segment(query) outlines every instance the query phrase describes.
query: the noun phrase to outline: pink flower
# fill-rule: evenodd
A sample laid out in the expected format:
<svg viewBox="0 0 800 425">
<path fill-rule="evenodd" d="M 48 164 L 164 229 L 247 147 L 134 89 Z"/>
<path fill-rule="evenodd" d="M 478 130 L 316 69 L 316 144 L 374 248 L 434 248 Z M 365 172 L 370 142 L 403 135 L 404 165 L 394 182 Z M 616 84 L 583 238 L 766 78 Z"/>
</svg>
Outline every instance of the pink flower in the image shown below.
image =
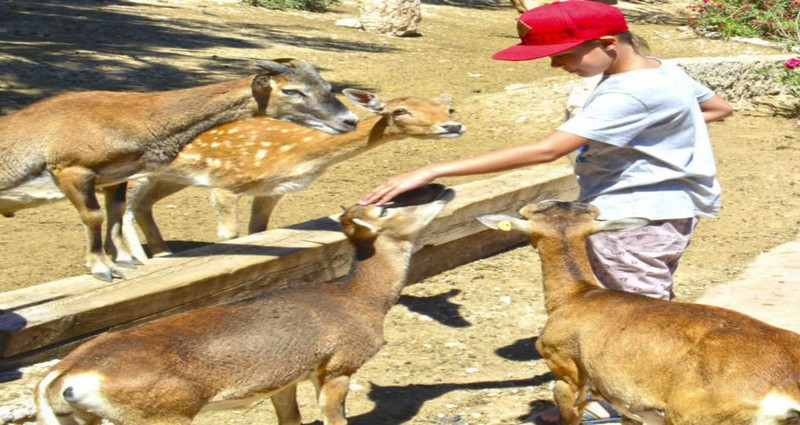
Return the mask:
<svg viewBox="0 0 800 425">
<path fill-rule="evenodd" d="M 792 58 L 788 60 L 787 60 L 784 66 L 788 69 L 792 69 L 792 70 L 800 66 L 800 58 Z"/>
</svg>

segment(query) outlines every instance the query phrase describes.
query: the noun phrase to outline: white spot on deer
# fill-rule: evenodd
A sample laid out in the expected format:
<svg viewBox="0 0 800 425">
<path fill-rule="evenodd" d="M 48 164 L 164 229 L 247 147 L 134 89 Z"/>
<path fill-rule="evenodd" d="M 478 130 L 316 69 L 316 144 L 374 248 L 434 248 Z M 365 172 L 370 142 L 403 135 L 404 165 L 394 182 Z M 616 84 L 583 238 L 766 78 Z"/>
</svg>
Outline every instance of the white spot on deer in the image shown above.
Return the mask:
<svg viewBox="0 0 800 425">
<path fill-rule="evenodd" d="M 210 175 L 198 175 L 192 176 L 192 180 L 196 186 L 206 187 L 210 186 L 211 180 L 209 176 Z"/>
<path fill-rule="evenodd" d="M 264 147 L 269 147 L 273 144 L 270 142 L 261 142 L 261 146 Z"/>
<path fill-rule="evenodd" d="M 233 134 L 238 132 L 238 129 L 236 128 L 232 128 L 227 131 L 227 134 Z"/>
<path fill-rule="evenodd" d="M 189 160 L 198 160 L 202 158 L 202 155 L 198 154 L 191 154 L 183 152 L 179 154 L 179 157 Z"/>
<path fill-rule="evenodd" d="M 262 150 L 264 149 L 260 150 L 256 153 L 255 158 L 258 162 L 259 161 L 265 158 L 267 154 L 267 150 Z"/>
<path fill-rule="evenodd" d="M 280 147 L 280 151 L 282 152 L 286 152 L 294 148 L 295 144 L 291 144 L 289 145 L 285 145 Z"/>
<path fill-rule="evenodd" d="M 215 168 L 219 168 L 221 164 L 221 160 L 216 158 L 208 158 L 207 160 L 206 158 L 206 163 L 211 167 Z"/>
<path fill-rule="evenodd" d="M 280 132 L 283 133 L 288 133 L 289 131 L 290 130 L 283 128 L 285 129 L 281 129 Z"/>
<path fill-rule="evenodd" d="M 215 148 L 219 146 L 221 144 L 217 142 L 212 142 L 210 146 L 210 147 Z"/>
</svg>

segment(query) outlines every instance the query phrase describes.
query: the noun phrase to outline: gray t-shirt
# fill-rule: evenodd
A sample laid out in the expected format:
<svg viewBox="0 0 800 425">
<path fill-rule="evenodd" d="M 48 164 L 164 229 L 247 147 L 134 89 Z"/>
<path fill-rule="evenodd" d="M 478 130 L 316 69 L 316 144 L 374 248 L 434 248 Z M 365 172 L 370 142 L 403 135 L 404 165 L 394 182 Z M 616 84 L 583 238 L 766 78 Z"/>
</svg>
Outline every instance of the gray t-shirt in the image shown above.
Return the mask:
<svg viewBox="0 0 800 425">
<path fill-rule="evenodd" d="M 658 68 L 638 70 L 604 76 L 576 115 L 560 126 L 559 130 L 593 140 L 581 148 L 575 162 L 575 170 L 580 188 L 579 200 L 597 206 L 601 212 L 600 219 L 614 219 L 628 217 L 643 217 L 653 220 L 661 220 L 715 215 L 720 208 L 721 196 L 712 149 L 699 103 L 711 98 L 714 94 L 710 89 L 695 81 L 675 65 L 664 63 Z"/>
</svg>

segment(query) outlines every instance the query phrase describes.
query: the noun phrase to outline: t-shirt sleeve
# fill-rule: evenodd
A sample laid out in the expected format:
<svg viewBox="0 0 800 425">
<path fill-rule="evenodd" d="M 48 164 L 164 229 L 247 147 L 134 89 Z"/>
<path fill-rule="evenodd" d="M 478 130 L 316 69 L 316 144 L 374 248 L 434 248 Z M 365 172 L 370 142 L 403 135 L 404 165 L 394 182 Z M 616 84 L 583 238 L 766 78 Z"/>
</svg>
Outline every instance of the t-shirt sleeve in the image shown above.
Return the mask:
<svg viewBox="0 0 800 425">
<path fill-rule="evenodd" d="M 621 147 L 625 145 L 642 131 L 652 125 L 652 117 L 646 105 L 632 96 L 622 93 L 606 93 L 595 98 L 573 117 L 558 127 L 558 130 L 573 134 L 593 140 Z"/>
<path fill-rule="evenodd" d="M 693 79 L 689 78 L 693 82 L 694 86 L 694 91 L 699 104 L 709 99 L 715 95 L 714 91 Z"/>
<path fill-rule="evenodd" d="M 676 66 L 675 68 L 687 82 L 692 88 L 698 103 L 704 102 L 714 96 L 715 92 L 706 86 L 702 84 L 690 76 L 686 71 L 681 68 Z"/>
</svg>

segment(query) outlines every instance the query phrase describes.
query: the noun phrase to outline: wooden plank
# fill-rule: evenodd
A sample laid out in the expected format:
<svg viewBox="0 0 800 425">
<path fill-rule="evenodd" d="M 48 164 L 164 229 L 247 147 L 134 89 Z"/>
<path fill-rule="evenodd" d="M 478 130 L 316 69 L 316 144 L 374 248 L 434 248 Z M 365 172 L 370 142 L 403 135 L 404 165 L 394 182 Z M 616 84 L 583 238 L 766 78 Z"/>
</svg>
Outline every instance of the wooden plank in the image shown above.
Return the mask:
<svg viewBox="0 0 800 425">
<path fill-rule="evenodd" d="M 262 290 L 292 283 L 333 280 L 345 275 L 351 266 L 352 250 L 338 227 L 337 216 L 330 216 L 291 226 L 154 259 L 145 266 L 128 272 L 126 280 L 104 283 L 87 276 L 76 277 L 0 294 L 0 370 L 63 354 L 71 347 L 107 330 L 123 328 L 169 314 L 246 297 Z M 496 212 L 512 213 L 528 202 L 544 199 L 574 199 L 576 192 L 575 180 L 570 167 L 558 167 L 516 171 L 455 187 L 457 196 L 418 240 L 418 252 L 414 255 L 411 282 L 495 253 L 521 242 L 520 236 L 487 231 L 473 219 L 477 215 Z"/>
</svg>

